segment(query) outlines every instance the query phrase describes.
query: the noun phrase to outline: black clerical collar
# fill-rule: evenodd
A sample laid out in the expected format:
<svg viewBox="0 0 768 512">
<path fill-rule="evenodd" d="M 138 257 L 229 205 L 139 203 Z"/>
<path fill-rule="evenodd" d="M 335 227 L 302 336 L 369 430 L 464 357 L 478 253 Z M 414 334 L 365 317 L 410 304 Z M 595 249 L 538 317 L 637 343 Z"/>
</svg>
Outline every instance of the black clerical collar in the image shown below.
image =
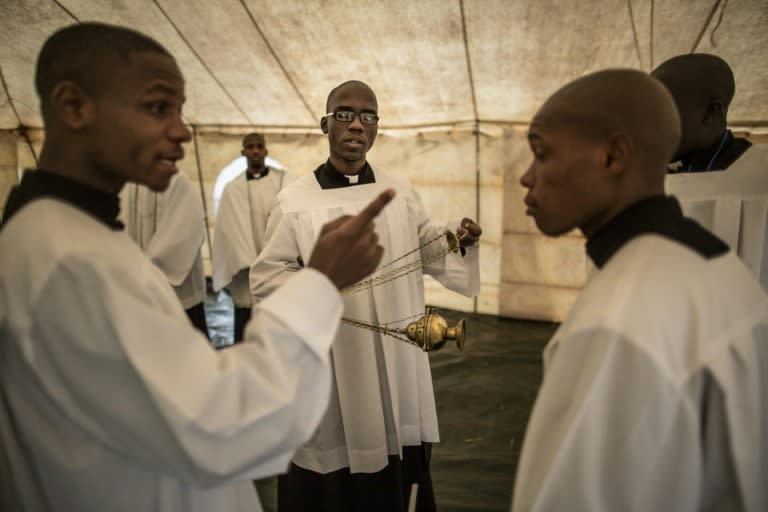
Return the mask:
<svg viewBox="0 0 768 512">
<path fill-rule="evenodd" d="M 269 168 L 265 167 L 263 171 L 259 174 L 258 175 L 250 173 L 247 169 L 245 173 L 246 175 L 246 180 L 250 181 L 251 180 L 260 179 L 268 175 L 269 173 Z"/>
<path fill-rule="evenodd" d="M 115 230 L 123 229 L 123 223 L 117 220 L 120 209 L 120 203 L 118 195 L 109 193 L 58 174 L 43 170 L 26 170 L 19 185 L 15 186 L 9 195 L 3 217 L 3 226 L 11 217 L 25 206 L 35 200 L 48 197 L 63 201 L 83 211 Z"/>
<path fill-rule="evenodd" d="M 703 172 L 725 170 L 734 162 L 751 146 L 751 142 L 743 138 L 735 138 L 730 130 L 726 130 L 713 144 L 685 155 L 681 158 L 679 167 L 673 169 L 669 168 L 669 173 Z"/>
<path fill-rule="evenodd" d="M 602 268 L 615 253 L 635 237 L 645 234 L 656 234 L 679 243 L 698 253 L 703 257 L 709 259 L 725 253 L 730 249 L 725 243 L 691 219 L 684 217 L 677 199 L 671 196 L 655 196 L 635 203 L 621 212 L 589 238 L 586 245 L 587 253 L 597 267 Z"/>
<path fill-rule="evenodd" d="M 328 160 L 314 171 L 315 176 L 322 189 L 328 189 L 339 188 L 357 185 L 375 183 L 375 177 L 373 171 L 367 161 L 356 175 L 348 176 L 338 171 L 329 160 Z"/>
</svg>

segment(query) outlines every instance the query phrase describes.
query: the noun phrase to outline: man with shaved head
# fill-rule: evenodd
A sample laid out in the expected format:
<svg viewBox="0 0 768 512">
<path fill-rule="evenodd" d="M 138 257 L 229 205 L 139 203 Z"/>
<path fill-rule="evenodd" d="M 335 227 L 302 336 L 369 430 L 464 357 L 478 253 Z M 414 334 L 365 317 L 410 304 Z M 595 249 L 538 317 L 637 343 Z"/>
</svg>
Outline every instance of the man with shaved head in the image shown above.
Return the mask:
<svg viewBox="0 0 768 512">
<path fill-rule="evenodd" d="M 324 164 L 279 192 L 267 226 L 267 245 L 251 268 L 251 289 L 256 299 L 268 296 L 276 286 L 300 269 L 318 234 L 317 227 L 345 213 L 353 213 L 384 188 L 395 188 L 399 194 L 376 223 L 376 231 L 385 250 L 384 263 L 396 262 L 390 271 L 407 264 L 416 265 L 410 273 L 344 294 L 345 317 L 370 325 L 402 328 L 425 313 L 423 274 L 429 274 L 448 288 L 470 297 L 479 292 L 478 239 L 482 231 L 474 221 L 465 217 L 456 228 L 430 222 L 417 192 L 406 179 L 373 168 L 366 157 L 378 134 L 378 101 L 372 89 L 363 82 L 352 80 L 335 87 L 329 94 L 320 128 L 328 137 L 330 156 Z M 334 370 L 333 395 L 324 419 L 310 441 L 295 454 L 288 473 L 278 478 L 278 507 L 281 512 L 407 511 L 413 483 L 417 489 L 416 510 L 426 512 L 436 510 L 429 465 L 431 444 L 439 440 L 437 418 L 428 357 L 419 348 L 373 330 L 342 323 L 331 350 Z M 463 235 L 461 252 L 447 254 L 446 233 L 449 229 Z"/>
<path fill-rule="evenodd" d="M 184 79 L 173 57 L 159 44 L 135 31 L 111 25 L 84 23 L 62 28 L 47 39 L 39 55 L 36 77 L 46 132 L 39 169 L 26 172 L 8 204 L 0 238 L 0 463 L 13 471 L 0 470 L 3 510 L 150 512 L 260 511 L 261 507 L 251 479 L 279 473 L 316 428 L 328 403 L 331 380 L 329 350 L 343 309 L 339 291 L 365 277 L 376 267 L 384 252 L 374 233 L 373 219 L 394 195 L 386 190 L 356 217 L 342 217 L 323 227 L 305 268 L 255 308 L 244 343 L 225 352 L 216 352 L 190 322 L 163 272 L 146 257 L 117 221 L 120 189 L 129 181 L 163 192 L 176 173 L 191 133 L 181 117 L 185 96 Z M 10 488 L 19 502 L 9 504 Z"/>
<path fill-rule="evenodd" d="M 680 164 L 669 172 L 702 172 L 724 170 L 734 163 L 752 144 L 745 139 L 735 137 L 727 127 L 727 113 L 735 91 L 734 76 L 728 64 L 722 58 L 708 54 L 687 54 L 674 57 L 660 64 L 651 74 L 665 85 L 673 97 L 681 117 L 681 126 L 682 130 L 680 142 L 672 157 L 672 161 Z"/>
<path fill-rule="evenodd" d="M 725 241 L 759 279 L 764 289 L 768 290 L 768 217 L 764 212 L 768 205 L 768 145 L 751 143 L 743 138 L 735 137 L 727 127 L 727 114 L 735 89 L 734 76 L 728 64 L 719 57 L 707 54 L 689 54 L 674 57 L 661 64 L 650 74 L 665 85 L 673 96 L 681 117 L 682 131 L 681 142 L 671 159 L 670 174 L 666 180 L 667 191 L 679 198 L 684 212 L 692 217 Z"/>
<path fill-rule="evenodd" d="M 577 228 L 587 237 L 586 251 L 596 267 L 568 316 L 544 351 L 545 376 L 530 419 L 517 475 L 512 510 L 517 511 L 702 511 L 707 510 L 756 511 L 768 510 L 765 462 L 768 444 L 768 299 L 748 270 L 722 241 L 683 215 L 677 201 L 664 193 L 665 166 L 679 145 L 680 125 L 673 98 L 659 81 L 635 70 L 608 70 L 584 76 L 560 89 L 544 103 L 531 122 L 528 136 L 534 159 L 520 181 L 529 190 L 525 198 L 528 213 L 543 233 L 556 237 Z"/>
</svg>

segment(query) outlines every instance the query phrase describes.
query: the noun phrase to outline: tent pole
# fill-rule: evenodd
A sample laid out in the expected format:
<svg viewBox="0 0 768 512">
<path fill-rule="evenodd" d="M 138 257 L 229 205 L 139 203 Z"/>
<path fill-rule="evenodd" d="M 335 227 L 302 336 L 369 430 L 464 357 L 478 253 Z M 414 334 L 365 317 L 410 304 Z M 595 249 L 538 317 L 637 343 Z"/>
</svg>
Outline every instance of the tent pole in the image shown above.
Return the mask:
<svg viewBox="0 0 768 512">
<path fill-rule="evenodd" d="M 211 251 L 212 251 L 211 238 L 209 224 L 209 218 L 206 197 L 204 188 L 202 171 L 200 161 L 197 133 L 197 128 L 195 124 L 191 125 L 192 129 L 198 180 L 204 213 L 204 218 L 206 237 L 208 244 L 209 262 L 212 256 Z"/>
</svg>

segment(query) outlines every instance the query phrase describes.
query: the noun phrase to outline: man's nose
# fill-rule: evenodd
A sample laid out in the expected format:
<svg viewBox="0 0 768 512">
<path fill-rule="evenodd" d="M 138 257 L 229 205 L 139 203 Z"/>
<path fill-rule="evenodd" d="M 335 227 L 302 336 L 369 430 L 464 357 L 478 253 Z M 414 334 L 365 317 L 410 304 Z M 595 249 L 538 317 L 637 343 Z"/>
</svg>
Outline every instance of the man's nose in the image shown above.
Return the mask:
<svg viewBox="0 0 768 512">
<path fill-rule="evenodd" d="M 192 139 L 192 134 L 188 126 L 181 116 L 178 116 L 170 130 L 170 137 L 174 139 L 183 142 L 188 142 Z"/>
<path fill-rule="evenodd" d="M 355 115 L 349 126 L 350 129 L 354 129 L 362 131 L 363 129 L 363 125 L 361 121 L 360 120 L 360 115 Z"/>
<path fill-rule="evenodd" d="M 534 185 L 533 178 L 533 165 L 531 164 L 527 169 L 525 173 L 520 177 L 519 183 L 524 187 L 530 189 Z"/>
</svg>

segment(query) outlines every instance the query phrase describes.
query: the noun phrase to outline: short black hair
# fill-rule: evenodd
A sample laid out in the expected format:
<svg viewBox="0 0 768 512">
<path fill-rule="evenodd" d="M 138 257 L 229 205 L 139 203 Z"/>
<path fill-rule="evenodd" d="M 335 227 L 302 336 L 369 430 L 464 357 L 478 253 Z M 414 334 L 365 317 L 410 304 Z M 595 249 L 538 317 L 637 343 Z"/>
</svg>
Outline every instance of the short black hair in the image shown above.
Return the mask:
<svg viewBox="0 0 768 512">
<path fill-rule="evenodd" d="M 326 103 L 326 107 L 325 114 L 330 113 L 330 106 L 334 96 L 340 89 L 349 85 L 354 84 L 362 86 L 370 90 L 375 99 L 375 94 L 372 89 L 369 85 L 361 81 L 357 80 L 348 80 L 338 85 L 331 90 L 328 95 Z"/>
<path fill-rule="evenodd" d="M 116 60 L 130 65 L 132 53 L 153 52 L 173 57 L 162 45 L 145 35 L 127 28 L 108 24 L 88 22 L 70 25 L 57 31 L 46 40 L 38 56 L 35 78 L 35 85 L 44 116 L 46 111 L 46 100 L 56 84 L 64 80 L 70 80 L 78 84 L 90 95 L 99 95 L 103 89 L 103 85 L 109 77 L 110 69 L 116 65 Z"/>
<path fill-rule="evenodd" d="M 243 137 L 242 142 L 243 147 L 245 147 L 245 142 L 248 138 L 257 137 L 255 138 L 260 138 L 266 145 L 266 140 L 263 134 L 258 132 L 250 132 Z"/>
</svg>

